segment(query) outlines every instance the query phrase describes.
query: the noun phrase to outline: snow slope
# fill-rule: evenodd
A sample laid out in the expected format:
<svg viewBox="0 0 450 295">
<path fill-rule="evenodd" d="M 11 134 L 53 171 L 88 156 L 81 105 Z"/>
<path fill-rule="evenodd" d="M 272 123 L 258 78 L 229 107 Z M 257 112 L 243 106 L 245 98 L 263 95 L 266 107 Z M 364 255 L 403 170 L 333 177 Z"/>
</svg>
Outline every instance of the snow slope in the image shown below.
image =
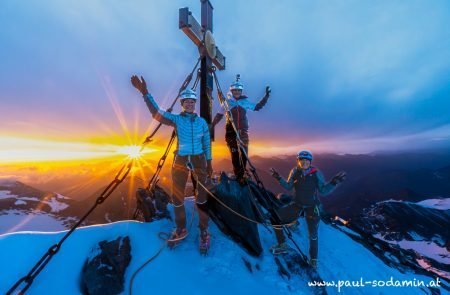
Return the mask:
<svg viewBox="0 0 450 295">
<path fill-rule="evenodd" d="M 14 232 L 23 231 L 58 231 L 65 230 L 66 228 L 61 220 L 59 220 L 53 216 L 42 212 L 25 213 L 19 210 L 8 210 L 2 212 L 0 216 L 0 234 L 10 233 Z"/>
<path fill-rule="evenodd" d="M 55 194 L 55 196 L 42 200 L 36 197 L 18 196 L 11 193 L 11 191 L 4 190 L 0 190 L 0 199 L 16 199 L 15 205 L 26 205 L 27 201 L 38 204 L 41 203 L 48 205 L 51 209 L 51 212 L 55 213 L 60 211 L 68 207 L 69 205 L 60 201 L 66 199 L 70 199 L 59 194 Z M 41 207 L 41 205 L 36 205 L 37 208 Z"/>
<path fill-rule="evenodd" d="M 58 194 L 51 195 L 47 198 L 43 200 L 33 196 L 19 196 L 14 194 L 7 190 L 0 190 L 0 200 L 11 200 L 13 206 L 6 206 L 6 208 L 0 208 L 0 234 L 22 231 L 27 231 L 31 230 L 36 231 L 56 231 L 66 229 L 63 222 L 70 220 L 70 217 L 58 218 L 57 213 L 70 206 L 62 201 L 70 198 L 68 198 Z M 49 209 L 47 213 L 44 209 L 43 204 L 48 205 Z M 9 186 L 13 186 L 15 184 L 10 184 Z"/>
<path fill-rule="evenodd" d="M 441 199 L 430 199 L 426 200 L 416 203 L 417 204 L 426 207 L 441 210 L 450 210 L 450 198 L 443 198 Z"/>
<path fill-rule="evenodd" d="M 201 256 L 198 252 L 198 235 L 195 221 L 187 240 L 174 250 L 165 250 L 136 276 L 133 286 L 133 294 L 181 294 L 220 294 L 311 294 L 313 289 L 307 286 L 307 282 L 294 278 L 288 280 L 280 277 L 272 255 L 266 251 L 261 258 L 250 257 L 237 245 L 218 231 L 215 225 L 211 224 L 212 248 L 208 256 Z M 134 271 L 140 267 L 143 262 L 157 252 L 162 243 L 158 236 L 159 231 L 169 232 L 173 225 L 171 221 L 163 220 L 150 223 L 141 223 L 133 221 L 126 221 L 80 228 L 65 242 L 59 252 L 36 279 L 27 294 L 80 294 L 78 287 L 81 268 L 92 247 L 102 240 L 112 240 L 127 235 L 131 238 L 132 259 L 126 273 L 126 284 L 124 294 L 128 294 L 129 282 Z M 396 270 L 387 266 L 369 251 L 343 233 L 322 223 L 319 230 L 319 272 L 325 281 L 350 280 L 359 281 L 388 280 L 392 277 L 396 280 L 423 280 L 428 283 L 430 278 L 409 273 L 403 274 Z M 0 293 L 4 294 L 16 280 L 25 275 L 47 249 L 61 238 L 64 232 L 20 232 L 0 236 L 0 278 Z M 410 287 L 404 289 L 383 287 L 376 288 L 367 286 L 363 288 L 341 288 L 342 294 L 424 294 L 422 289 Z M 265 249 L 274 243 L 274 238 L 266 229 L 260 228 L 262 243 Z M 306 253 L 305 224 L 301 219 L 300 234 L 296 233 L 295 238 Z M 248 270 L 243 261 L 243 256 L 253 265 L 253 274 Z M 328 294 L 339 294 L 336 287 L 327 287 Z M 192 201 L 188 201 L 187 209 L 192 208 Z M 259 264 L 259 270 L 255 269 L 255 264 Z"/>
</svg>

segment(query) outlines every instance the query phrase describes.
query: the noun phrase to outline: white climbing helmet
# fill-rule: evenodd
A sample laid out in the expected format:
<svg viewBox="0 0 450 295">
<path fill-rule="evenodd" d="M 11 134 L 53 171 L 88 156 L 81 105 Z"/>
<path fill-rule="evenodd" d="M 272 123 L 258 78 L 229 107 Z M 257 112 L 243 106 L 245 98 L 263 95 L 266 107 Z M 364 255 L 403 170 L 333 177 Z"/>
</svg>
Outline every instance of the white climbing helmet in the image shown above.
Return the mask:
<svg viewBox="0 0 450 295">
<path fill-rule="evenodd" d="M 244 86 L 243 85 L 240 81 L 240 74 L 237 74 L 236 77 L 236 81 L 233 82 L 230 86 L 230 90 L 243 90 Z"/>
<path fill-rule="evenodd" d="M 186 89 L 181 92 L 180 97 L 182 100 L 185 99 L 192 99 L 197 100 L 197 96 L 195 92 L 191 89 Z"/>
</svg>

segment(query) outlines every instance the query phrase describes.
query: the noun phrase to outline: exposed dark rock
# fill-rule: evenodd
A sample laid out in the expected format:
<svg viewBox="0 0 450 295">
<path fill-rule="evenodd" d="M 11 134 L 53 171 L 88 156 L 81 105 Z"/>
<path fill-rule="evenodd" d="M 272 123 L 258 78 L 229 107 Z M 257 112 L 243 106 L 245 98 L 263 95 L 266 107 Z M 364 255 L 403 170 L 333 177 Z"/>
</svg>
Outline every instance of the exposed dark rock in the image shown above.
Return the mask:
<svg viewBox="0 0 450 295">
<path fill-rule="evenodd" d="M 124 289 L 124 277 L 125 271 L 131 260 L 131 246 L 129 236 L 125 237 L 120 237 L 113 241 L 101 241 L 91 252 L 91 256 L 87 258 L 82 270 L 81 282 L 80 286 L 83 294 L 88 295 L 120 294 Z"/>
<path fill-rule="evenodd" d="M 423 240 L 436 242 L 439 246 L 444 247 L 449 243 L 450 233 L 450 210 L 440 210 L 432 208 L 428 208 L 414 203 L 406 202 L 399 202 L 392 201 L 379 203 L 364 212 L 364 213 L 355 223 L 366 231 L 371 234 L 381 234 L 385 239 L 399 241 L 404 239 L 411 241 Z"/>
<path fill-rule="evenodd" d="M 154 190 L 151 192 L 143 188 L 139 188 L 136 192 L 136 205 L 137 207 L 136 216 L 132 216 L 136 219 L 142 220 L 146 222 L 151 222 L 151 221 L 163 218 L 171 218 L 168 210 L 167 209 L 167 205 L 169 201 L 169 196 L 163 189 L 158 186 L 156 186 Z"/>
<path fill-rule="evenodd" d="M 306 256 L 302 253 L 290 248 L 287 252 L 274 256 L 275 261 L 278 267 L 278 272 L 280 276 L 290 280 L 298 277 L 303 281 L 312 282 L 310 283 L 317 282 L 322 283 L 323 281 L 317 271 L 308 264 Z M 327 294 L 325 286 L 312 286 L 310 291 L 314 294 Z"/>
<path fill-rule="evenodd" d="M 214 197 L 209 197 L 208 202 L 209 215 L 221 231 L 233 239 L 253 256 L 258 256 L 262 253 L 262 249 L 257 224 L 244 219 L 223 206 Z M 226 174 L 222 173 L 219 180 L 219 184 L 214 187 L 213 192 L 223 203 L 234 211 L 254 221 L 262 222 L 259 214 L 258 209 L 251 191 L 248 186 L 241 186 L 234 180 L 228 178 Z"/>
</svg>

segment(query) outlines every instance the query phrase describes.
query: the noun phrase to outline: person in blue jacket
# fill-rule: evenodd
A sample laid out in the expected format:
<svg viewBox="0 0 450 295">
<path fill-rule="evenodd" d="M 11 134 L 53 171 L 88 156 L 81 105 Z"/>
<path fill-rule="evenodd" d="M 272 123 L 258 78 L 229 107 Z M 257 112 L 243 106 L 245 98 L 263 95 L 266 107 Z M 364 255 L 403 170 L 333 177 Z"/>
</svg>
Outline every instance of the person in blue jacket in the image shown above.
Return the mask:
<svg viewBox="0 0 450 295">
<path fill-rule="evenodd" d="M 281 194 L 277 195 L 279 199 L 291 198 L 304 212 L 308 230 L 309 240 L 309 247 L 310 265 L 317 269 L 318 245 L 318 229 L 320 218 L 318 193 L 326 195 L 332 192 L 338 184 L 345 180 L 346 172 L 340 172 L 333 177 L 330 182 L 326 182 L 324 176 L 316 167 L 310 166 L 313 159 L 311 152 L 304 150 L 298 153 L 297 158 L 297 166 L 292 169 L 286 181 L 275 169 L 271 168 L 272 176 L 277 179 L 281 186 L 289 191 L 294 189 L 294 196 L 292 197 Z M 273 254 L 285 253 L 288 248 L 285 242 L 285 237 L 281 229 L 274 229 L 278 244 L 270 248 Z"/>
<path fill-rule="evenodd" d="M 210 133 L 208 125 L 204 119 L 195 113 L 195 109 L 197 97 L 195 92 L 190 89 L 184 90 L 180 96 L 180 100 L 183 111 L 179 114 L 173 114 L 160 109 L 153 97 L 148 91 L 146 83 L 143 77 L 131 76 L 131 82 L 134 87 L 142 93 L 145 102 L 154 119 L 166 125 L 172 126 L 175 128 L 177 136 L 177 147 L 172 168 L 172 200 L 174 207 L 176 229 L 169 240 L 169 246 L 172 247 L 187 236 L 186 221 L 186 216 L 184 204 L 185 188 L 189 174 L 189 170 L 185 164 L 192 163 L 195 173 L 202 184 L 206 185 L 207 177 L 213 173 Z M 196 205 L 198 209 L 200 234 L 200 251 L 205 252 L 209 249 L 210 243 L 210 235 L 208 231 L 208 215 L 206 210 L 207 192 L 199 185 L 196 200 Z"/>
</svg>

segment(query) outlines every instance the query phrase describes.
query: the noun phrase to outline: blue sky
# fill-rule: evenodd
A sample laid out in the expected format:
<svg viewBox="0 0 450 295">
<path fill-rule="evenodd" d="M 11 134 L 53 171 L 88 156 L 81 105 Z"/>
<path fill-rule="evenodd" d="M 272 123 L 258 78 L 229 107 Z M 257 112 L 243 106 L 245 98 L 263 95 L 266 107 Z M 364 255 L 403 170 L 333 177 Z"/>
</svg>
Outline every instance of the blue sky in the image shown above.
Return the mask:
<svg viewBox="0 0 450 295">
<path fill-rule="evenodd" d="M 227 58 L 227 70 L 218 74 L 225 89 L 239 72 L 250 100 L 257 100 L 263 95 L 265 85 L 271 85 L 273 92 L 268 104 L 261 112 L 251 114 L 251 140 L 256 144 L 267 143 L 281 153 L 289 153 L 299 148 L 308 147 L 323 151 L 354 152 L 441 147 L 450 147 L 450 3 L 446 1 L 254 1 L 212 1 L 214 8 L 214 33 L 217 44 Z M 197 58 L 197 50 L 190 40 L 178 29 L 178 8 L 188 6 L 198 19 L 200 15 L 200 1 L 110 1 L 2 0 L 0 4 L 0 115 L 2 119 L 0 135 L 9 135 L 76 139 L 112 135 L 121 136 L 122 130 L 119 117 L 143 134 L 151 121 L 144 104 L 129 83 L 129 76 L 135 73 L 146 76 L 151 91 L 164 108 L 168 106 L 183 79 Z M 220 125 L 217 138 L 222 141 L 223 133 Z"/>
</svg>

